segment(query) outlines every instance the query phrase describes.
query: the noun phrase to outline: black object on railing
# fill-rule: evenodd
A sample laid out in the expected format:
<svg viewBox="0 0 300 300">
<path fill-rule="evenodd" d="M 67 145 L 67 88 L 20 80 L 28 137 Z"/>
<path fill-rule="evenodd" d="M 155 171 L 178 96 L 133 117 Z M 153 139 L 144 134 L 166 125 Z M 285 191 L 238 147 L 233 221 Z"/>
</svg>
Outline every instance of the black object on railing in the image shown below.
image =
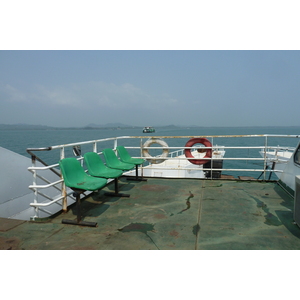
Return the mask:
<svg viewBox="0 0 300 300">
<path fill-rule="evenodd" d="M 45 166 L 50 166 L 35 154 L 31 151 L 48 151 L 52 150 L 52 147 L 47 147 L 45 148 L 27 148 L 26 150 L 27 152 L 31 157 L 33 163 L 37 160 Z M 50 170 L 58 176 L 60 177 L 61 176 L 59 172 L 57 172 L 54 168 L 50 168 Z"/>
</svg>

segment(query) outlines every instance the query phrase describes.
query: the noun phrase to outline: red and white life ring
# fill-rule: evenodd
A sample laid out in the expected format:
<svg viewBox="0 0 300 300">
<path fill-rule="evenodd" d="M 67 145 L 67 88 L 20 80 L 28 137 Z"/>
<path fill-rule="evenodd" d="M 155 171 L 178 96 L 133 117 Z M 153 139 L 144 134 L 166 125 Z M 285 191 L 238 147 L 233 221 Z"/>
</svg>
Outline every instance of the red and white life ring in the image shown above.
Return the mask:
<svg viewBox="0 0 300 300">
<path fill-rule="evenodd" d="M 199 143 L 204 145 L 206 147 L 212 147 L 212 145 L 210 141 L 205 138 L 192 138 L 186 143 L 185 147 L 191 147 L 195 144 Z M 210 160 L 200 159 L 192 159 L 190 160 L 188 159 L 190 163 L 198 165 L 201 165 L 206 163 Z M 212 149 L 204 149 L 202 150 L 206 151 L 206 155 L 202 158 L 211 158 L 212 156 Z M 194 157 L 191 153 L 191 149 L 185 149 L 185 156 L 188 158 L 194 158 Z"/>
</svg>

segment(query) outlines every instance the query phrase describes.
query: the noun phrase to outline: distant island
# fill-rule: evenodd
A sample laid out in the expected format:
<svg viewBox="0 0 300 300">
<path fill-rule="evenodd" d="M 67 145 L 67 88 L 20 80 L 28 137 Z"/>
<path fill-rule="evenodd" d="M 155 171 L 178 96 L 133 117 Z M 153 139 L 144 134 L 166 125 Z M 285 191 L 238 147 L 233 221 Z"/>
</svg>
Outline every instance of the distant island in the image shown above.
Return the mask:
<svg viewBox="0 0 300 300">
<path fill-rule="evenodd" d="M 18 123 L 20 124 L 0 124 L 0 130 L 90 130 L 113 129 L 127 129 L 142 128 L 145 126 L 140 126 L 128 125 L 120 123 L 108 123 L 103 125 L 99 125 L 92 123 L 87 125 L 83 127 L 55 127 L 43 125 L 38 125 L 24 124 Z M 226 128 L 234 128 L 234 126 L 206 126 L 192 125 L 187 126 L 177 125 L 167 125 L 163 126 L 163 125 L 158 126 L 152 125 L 155 129 L 158 128 L 168 129 L 185 128 L 210 128 L 214 127 L 219 128 L 219 127 Z M 259 128 L 261 127 L 265 128 L 288 127 L 299 127 L 297 126 L 235 126 L 236 127 L 242 127 L 246 128 L 251 127 L 255 127 Z"/>
<path fill-rule="evenodd" d="M 17 124 L 0 124 L 0 130 L 67 130 L 79 130 L 77 129 L 93 130 L 98 129 L 96 130 L 103 129 L 126 129 L 139 128 L 143 128 L 143 126 L 138 126 L 128 125 L 120 123 L 108 123 L 103 125 L 99 125 L 92 123 L 87 125 L 83 127 L 55 127 L 43 125 L 19 124 L 21 123 Z M 154 126 L 157 128 L 178 128 L 182 126 L 168 125 L 166 126 Z"/>
</svg>

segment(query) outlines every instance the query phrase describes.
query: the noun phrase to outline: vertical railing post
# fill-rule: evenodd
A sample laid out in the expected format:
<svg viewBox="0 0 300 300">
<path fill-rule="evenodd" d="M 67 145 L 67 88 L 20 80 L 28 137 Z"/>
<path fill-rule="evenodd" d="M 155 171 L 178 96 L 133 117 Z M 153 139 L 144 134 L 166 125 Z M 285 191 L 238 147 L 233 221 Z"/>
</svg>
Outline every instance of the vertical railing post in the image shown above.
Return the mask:
<svg viewBox="0 0 300 300">
<path fill-rule="evenodd" d="M 267 156 L 266 152 L 267 154 L 267 136 L 265 136 L 265 142 L 264 157 L 264 180 L 266 180 L 266 174 L 267 162 L 266 160 Z"/>
<path fill-rule="evenodd" d="M 93 152 L 97 153 L 97 142 L 94 142 L 93 145 Z"/>
<path fill-rule="evenodd" d="M 142 137 L 140 140 L 140 157 L 143 157 L 143 148 Z M 143 178 L 143 173 L 144 167 L 143 169 L 143 164 L 141 164 L 141 175 Z"/>
<path fill-rule="evenodd" d="M 118 145 L 117 138 L 114 140 L 114 151 L 116 149 L 117 145 Z"/>
<path fill-rule="evenodd" d="M 37 174 L 37 170 L 35 169 L 33 169 L 33 186 L 37 186 L 37 180 L 36 182 Z M 39 214 L 39 210 L 38 206 L 35 206 L 34 208 L 35 214 L 31 218 L 33 221 L 36 217 L 37 219 Z M 35 187 L 34 190 L 34 203 L 37 203 L 38 201 L 38 195 L 37 188 Z M 35 168 L 36 166 L 36 158 L 33 154 L 31 157 L 32 161 L 32 167 Z"/>
<path fill-rule="evenodd" d="M 211 179 L 213 178 L 213 174 L 212 176 L 213 170 L 213 147 L 214 143 L 213 145 L 214 141 L 213 136 L 212 138 L 212 143 L 211 141 L 212 146 L 211 151 Z"/>
<path fill-rule="evenodd" d="M 67 210 L 67 194 L 66 187 L 64 183 L 64 180 L 61 185 L 61 196 L 63 197 L 62 202 L 62 208 L 63 212 L 66 212 Z M 64 148 L 63 146 L 60 150 L 60 159 L 64 159 L 65 157 L 65 153 Z M 62 175 L 61 173 L 61 177 L 62 179 Z"/>
</svg>

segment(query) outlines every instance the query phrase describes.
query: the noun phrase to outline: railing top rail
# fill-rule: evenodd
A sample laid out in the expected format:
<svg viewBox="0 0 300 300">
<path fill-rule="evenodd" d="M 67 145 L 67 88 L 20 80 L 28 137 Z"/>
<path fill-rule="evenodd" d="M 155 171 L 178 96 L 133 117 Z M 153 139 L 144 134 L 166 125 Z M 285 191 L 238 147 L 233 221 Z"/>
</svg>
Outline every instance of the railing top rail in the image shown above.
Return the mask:
<svg viewBox="0 0 300 300">
<path fill-rule="evenodd" d="M 237 137 L 275 137 L 294 138 L 300 138 L 300 134 L 298 135 L 292 135 L 272 134 L 247 134 L 245 135 L 211 135 L 183 136 L 152 136 L 154 135 L 148 136 L 145 135 L 141 136 L 123 136 L 117 137 L 114 139 L 125 138 L 194 138 L 209 137 L 213 138 L 218 137 L 232 138 Z"/>
<path fill-rule="evenodd" d="M 272 137 L 293 138 L 300 138 L 300 135 L 289 135 L 267 134 L 260 134 L 258 135 L 210 135 L 188 136 L 125 136 L 113 137 L 102 139 L 92 140 L 80 142 L 65 144 L 57 145 L 49 147 L 39 148 L 27 148 L 27 151 L 48 151 L 65 147 L 71 147 L 75 146 L 101 142 L 113 140 L 126 139 L 134 138 L 139 139 L 145 139 L 149 138 L 156 139 L 166 139 L 187 138 L 204 138 L 202 137 L 209 138 L 239 138 L 243 137 L 247 138 L 256 137 Z"/>
</svg>

